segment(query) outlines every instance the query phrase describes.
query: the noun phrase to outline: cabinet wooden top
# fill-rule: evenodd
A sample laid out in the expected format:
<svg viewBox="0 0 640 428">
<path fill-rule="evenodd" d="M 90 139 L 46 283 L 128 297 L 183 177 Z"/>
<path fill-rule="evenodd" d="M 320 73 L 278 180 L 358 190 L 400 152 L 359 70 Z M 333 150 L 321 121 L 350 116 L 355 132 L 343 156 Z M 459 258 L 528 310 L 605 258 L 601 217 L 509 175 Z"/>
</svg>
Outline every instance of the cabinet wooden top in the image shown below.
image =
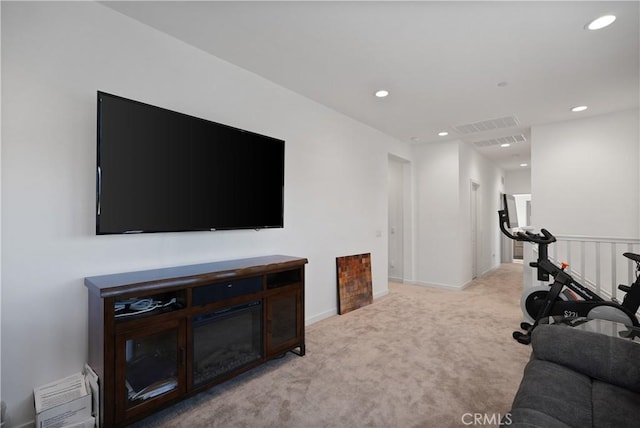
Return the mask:
<svg viewBox="0 0 640 428">
<path fill-rule="evenodd" d="M 106 297 L 129 293 L 145 292 L 149 291 L 183 287 L 205 282 L 257 275 L 271 271 L 302 266 L 309 262 L 306 258 L 278 255 L 265 256 L 181 266 L 87 277 L 84 282 L 86 287 L 92 292 L 97 293 L 102 297 Z"/>
</svg>

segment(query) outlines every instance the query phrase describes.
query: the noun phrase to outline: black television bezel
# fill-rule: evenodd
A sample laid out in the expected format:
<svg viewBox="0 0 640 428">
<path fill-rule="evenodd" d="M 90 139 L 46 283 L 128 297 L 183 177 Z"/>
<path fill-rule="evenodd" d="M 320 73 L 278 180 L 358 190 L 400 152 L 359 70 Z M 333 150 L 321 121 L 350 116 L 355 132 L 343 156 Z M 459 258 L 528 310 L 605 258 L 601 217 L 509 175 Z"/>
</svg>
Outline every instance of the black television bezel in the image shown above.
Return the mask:
<svg viewBox="0 0 640 428">
<path fill-rule="evenodd" d="M 96 153 L 96 204 L 95 208 L 96 218 L 96 235 L 120 235 L 137 234 L 158 233 L 207 232 L 230 230 L 248 230 L 277 229 L 284 228 L 285 168 L 285 140 L 246 130 L 173 110 L 106 92 L 97 90 L 97 120 Z M 264 139 L 282 143 L 282 161 L 281 178 L 282 188 L 280 206 L 280 220 L 279 224 L 267 225 L 254 225 L 227 227 L 191 228 L 177 228 L 169 230 L 145 230 L 111 231 L 103 231 L 100 229 L 101 193 L 101 132 L 102 126 L 101 119 L 101 107 L 100 100 L 102 96 L 112 97 L 122 101 L 134 103 L 148 108 L 161 110 L 169 113 L 186 117 L 229 129 L 238 132 L 253 135 Z"/>
<path fill-rule="evenodd" d="M 517 215 L 517 211 L 515 214 L 515 217 L 511 217 L 510 211 L 509 209 L 508 202 L 508 198 L 512 198 L 515 206 L 515 197 L 512 195 L 508 195 L 510 194 L 503 193 L 503 208 L 506 222 L 506 226 L 511 229 L 516 228 L 519 226 Z M 515 218 L 516 225 L 514 226 L 512 222 L 512 218 Z"/>
</svg>

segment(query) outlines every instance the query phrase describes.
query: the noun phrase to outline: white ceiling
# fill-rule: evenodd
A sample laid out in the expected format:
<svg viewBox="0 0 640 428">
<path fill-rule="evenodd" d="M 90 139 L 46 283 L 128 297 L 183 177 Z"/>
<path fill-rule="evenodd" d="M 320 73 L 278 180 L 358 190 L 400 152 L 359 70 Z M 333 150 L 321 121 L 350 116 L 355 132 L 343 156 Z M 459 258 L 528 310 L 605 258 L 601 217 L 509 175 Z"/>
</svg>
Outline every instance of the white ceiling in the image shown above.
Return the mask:
<svg viewBox="0 0 640 428">
<path fill-rule="evenodd" d="M 515 143 L 508 148 L 493 145 L 477 150 L 505 169 L 517 169 L 522 162 L 530 162 L 530 126 L 579 118 L 638 107 L 640 96 L 640 14 L 638 1 L 517 2 L 513 1 L 337 2 L 286 1 L 228 2 L 108 1 L 105 5 L 223 59 L 255 73 L 401 140 L 416 144 L 453 140 L 473 142 L 504 136 L 525 135 L 528 141 Z M 455 131 L 454 126 L 515 115 L 519 124 L 505 129 L 464 134 Z M 615 14 L 618 18 L 613 25 L 599 31 L 588 31 L 584 27 L 589 21 L 604 14 Z M 386 88 L 391 94 L 385 99 L 374 98 L 374 91 Z M 581 113 L 570 113 L 570 107 L 586 104 L 590 109 Z M 447 137 L 436 136 L 443 129 L 450 133 Z"/>
</svg>

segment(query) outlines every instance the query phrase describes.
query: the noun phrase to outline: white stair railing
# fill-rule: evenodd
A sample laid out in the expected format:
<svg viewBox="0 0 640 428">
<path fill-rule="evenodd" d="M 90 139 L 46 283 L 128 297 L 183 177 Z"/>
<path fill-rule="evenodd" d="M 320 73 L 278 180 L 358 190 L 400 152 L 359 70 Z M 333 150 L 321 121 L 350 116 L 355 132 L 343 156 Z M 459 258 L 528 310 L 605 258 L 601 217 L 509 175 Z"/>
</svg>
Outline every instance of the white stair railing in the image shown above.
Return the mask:
<svg viewBox="0 0 640 428">
<path fill-rule="evenodd" d="M 621 284 L 630 285 L 635 279 L 635 263 L 623 256 L 624 252 L 640 253 L 640 239 L 634 238 L 617 238 L 561 235 L 556 237 L 557 241 L 549 246 L 548 254 L 550 260 L 557 264 L 564 262 L 569 265 L 568 271 L 576 280 L 608 301 L 615 297 L 621 302 L 624 294 L 616 288 Z M 528 263 L 537 259 L 537 245 L 527 243 L 524 250 L 524 287 L 536 285 L 549 285 L 549 283 L 537 280 L 535 269 L 528 267 Z"/>
</svg>

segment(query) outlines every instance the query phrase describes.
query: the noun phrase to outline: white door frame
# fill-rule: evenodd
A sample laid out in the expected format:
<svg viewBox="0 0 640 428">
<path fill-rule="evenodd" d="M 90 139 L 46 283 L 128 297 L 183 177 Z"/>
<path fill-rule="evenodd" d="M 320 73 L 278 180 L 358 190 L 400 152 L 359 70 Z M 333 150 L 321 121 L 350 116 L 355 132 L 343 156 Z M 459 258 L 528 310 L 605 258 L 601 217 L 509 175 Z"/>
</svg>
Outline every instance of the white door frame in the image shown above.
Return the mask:
<svg viewBox="0 0 640 428">
<path fill-rule="evenodd" d="M 402 260 L 396 259 L 393 260 L 401 272 L 402 278 L 389 278 L 392 279 L 410 283 L 414 280 L 415 274 L 414 270 L 415 266 L 414 260 L 415 254 L 413 232 L 415 229 L 413 211 L 413 203 L 415 195 L 413 193 L 413 173 L 411 161 L 389 153 L 388 156 L 388 165 L 392 162 L 402 165 L 402 184 L 401 207 L 398 207 L 400 214 L 397 220 L 403 224 L 395 231 L 394 235 L 402 234 L 399 238 L 402 243 L 401 256 Z M 390 253 L 392 234 L 391 225 L 389 225 L 388 236 L 389 241 L 388 245 L 389 250 L 388 259 L 389 263 L 395 255 Z M 392 189 L 388 188 L 387 198 L 390 202 Z M 389 223 L 389 211 L 387 215 Z"/>
<path fill-rule="evenodd" d="M 471 218 L 470 233 L 471 259 L 472 267 L 471 271 L 472 279 L 476 278 L 479 274 L 479 265 L 478 261 L 481 251 L 479 251 L 480 239 L 481 234 L 479 217 L 481 201 L 479 195 L 480 183 L 470 179 L 470 220 Z"/>
</svg>

